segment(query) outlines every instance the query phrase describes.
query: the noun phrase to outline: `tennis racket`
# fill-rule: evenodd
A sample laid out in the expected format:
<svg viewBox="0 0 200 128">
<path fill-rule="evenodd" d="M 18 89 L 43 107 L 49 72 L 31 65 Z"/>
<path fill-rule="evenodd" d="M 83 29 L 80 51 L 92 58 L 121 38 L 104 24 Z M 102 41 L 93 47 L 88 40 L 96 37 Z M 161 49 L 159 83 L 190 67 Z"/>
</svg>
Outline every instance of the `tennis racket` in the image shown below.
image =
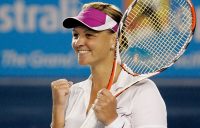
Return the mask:
<svg viewBox="0 0 200 128">
<path fill-rule="evenodd" d="M 196 24 L 196 16 L 194 7 L 190 0 L 134 0 L 125 12 L 120 23 L 118 30 L 115 53 L 115 59 L 113 63 L 113 67 L 107 89 L 111 89 L 115 75 L 117 64 L 120 64 L 123 69 L 130 74 L 137 78 L 134 82 L 117 91 L 114 95 L 117 97 L 124 91 L 136 83 L 142 80 L 158 74 L 173 65 L 180 57 L 185 51 L 187 47 L 193 36 Z M 92 106 L 85 121 L 80 128 L 93 128 L 96 126 L 97 120 L 94 113 L 93 107 Z"/>
</svg>

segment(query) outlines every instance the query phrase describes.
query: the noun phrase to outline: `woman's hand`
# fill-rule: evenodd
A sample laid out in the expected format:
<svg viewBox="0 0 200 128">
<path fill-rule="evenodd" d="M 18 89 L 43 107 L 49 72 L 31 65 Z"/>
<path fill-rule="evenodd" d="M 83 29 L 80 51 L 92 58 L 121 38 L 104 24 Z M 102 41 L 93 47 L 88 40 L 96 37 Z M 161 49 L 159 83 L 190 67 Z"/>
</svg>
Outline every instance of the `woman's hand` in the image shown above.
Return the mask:
<svg viewBox="0 0 200 128">
<path fill-rule="evenodd" d="M 55 81 L 54 81 L 51 83 L 52 93 L 53 104 L 52 109 L 52 128 L 64 128 L 64 121 L 65 109 L 67 102 L 67 98 L 69 93 L 69 89 L 72 83 L 68 81 L 65 79 L 60 79 Z"/>
<path fill-rule="evenodd" d="M 69 80 L 63 79 L 58 79 L 60 80 L 53 81 L 51 84 L 52 93 L 53 105 L 64 106 L 66 105 L 67 98 L 69 91 L 69 89 L 72 84 L 72 82 L 67 81 Z"/>
<path fill-rule="evenodd" d="M 106 89 L 103 89 L 99 91 L 97 95 L 97 99 L 95 100 L 94 109 L 97 119 L 106 125 L 108 125 L 114 121 L 117 117 L 118 115 L 116 111 L 117 104 L 116 97 L 112 95 L 110 91 Z"/>
</svg>

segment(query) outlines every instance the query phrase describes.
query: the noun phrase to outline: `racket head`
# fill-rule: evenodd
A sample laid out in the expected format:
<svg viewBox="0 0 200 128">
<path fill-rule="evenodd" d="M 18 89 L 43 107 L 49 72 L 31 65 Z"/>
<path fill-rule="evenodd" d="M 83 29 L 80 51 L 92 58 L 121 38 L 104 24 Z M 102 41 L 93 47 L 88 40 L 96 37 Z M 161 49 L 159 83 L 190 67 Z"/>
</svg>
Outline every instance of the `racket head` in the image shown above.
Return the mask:
<svg viewBox="0 0 200 128">
<path fill-rule="evenodd" d="M 185 51 L 193 36 L 196 24 L 196 16 L 194 8 L 190 0 L 186 0 L 134 0 L 125 12 L 122 19 L 118 29 L 118 34 L 116 52 L 117 60 L 121 65 L 123 69 L 132 75 L 146 74 L 153 73 L 157 74 L 171 66 L 175 63 Z"/>
</svg>

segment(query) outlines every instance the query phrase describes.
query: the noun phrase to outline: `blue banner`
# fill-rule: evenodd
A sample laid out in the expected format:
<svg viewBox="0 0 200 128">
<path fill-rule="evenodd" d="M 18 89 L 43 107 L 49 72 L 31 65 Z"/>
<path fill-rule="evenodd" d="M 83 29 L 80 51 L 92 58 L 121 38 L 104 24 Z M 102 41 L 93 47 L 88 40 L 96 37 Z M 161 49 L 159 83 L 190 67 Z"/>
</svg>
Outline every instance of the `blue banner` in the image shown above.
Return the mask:
<svg viewBox="0 0 200 128">
<path fill-rule="evenodd" d="M 62 27 L 62 20 L 68 16 L 73 16 L 79 12 L 81 7 L 85 3 L 93 1 L 91 0 L 43 0 L 45 1 L 37 0 L 1 0 L 0 3 L 0 77 L 26 77 L 24 76 L 33 77 L 55 77 L 59 76 L 72 77 L 81 77 L 89 75 L 89 71 L 88 67 L 83 67 L 77 64 L 77 60 L 71 47 L 71 31 L 67 30 Z M 197 15 L 197 26 L 194 37 L 185 54 L 173 67 L 167 70 L 157 77 L 177 77 L 175 78 L 184 77 L 200 77 L 200 19 L 200 1 L 194 1 L 194 3 Z M 108 2 L 116 5 L 123 10 L 129 0 L 119 0 L 115 1 L 101 0 L 103 2 Z"/>
</svg>

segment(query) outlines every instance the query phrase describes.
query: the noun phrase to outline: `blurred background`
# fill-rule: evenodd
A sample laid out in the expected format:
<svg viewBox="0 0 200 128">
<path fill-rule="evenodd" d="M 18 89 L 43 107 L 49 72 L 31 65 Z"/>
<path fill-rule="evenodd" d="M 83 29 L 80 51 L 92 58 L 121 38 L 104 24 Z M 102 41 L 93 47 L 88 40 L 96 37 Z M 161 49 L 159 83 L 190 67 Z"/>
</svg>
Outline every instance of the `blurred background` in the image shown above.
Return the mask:
<svg viewBox="0 0 200 128">
<path fill-rule="evenodd" d="M 70 30 L 65 30 L 62 26 L 63 19 L 68 16 L 74 16 L 80 10 L 80 6 L 88 2 L 92 0 L 9 0 L 0 0 L 0 128 L 48 128 L 51 121 L 51 104 L 52 106 L 50 82 L 59 78 L 65 78 L 74 82 L 77 82 L 87 78 L 89 75 L 89 71 L 88 67 L 82 67 L 78 65 L 71 46 L 71 34 Z M 168 114 L 168 124 L 169 128 L 200 128 L 200 1 L 193 0 L 197 15 L 197 25 L 194 37 L 185 54 L 174 66 L 157 76 L 152 78 L 157 85 L 166 103 Z M 99 1 L 113 3 L 123 10 L 127 7 L 131 0 L 97 0 Z"/>
</svg>

